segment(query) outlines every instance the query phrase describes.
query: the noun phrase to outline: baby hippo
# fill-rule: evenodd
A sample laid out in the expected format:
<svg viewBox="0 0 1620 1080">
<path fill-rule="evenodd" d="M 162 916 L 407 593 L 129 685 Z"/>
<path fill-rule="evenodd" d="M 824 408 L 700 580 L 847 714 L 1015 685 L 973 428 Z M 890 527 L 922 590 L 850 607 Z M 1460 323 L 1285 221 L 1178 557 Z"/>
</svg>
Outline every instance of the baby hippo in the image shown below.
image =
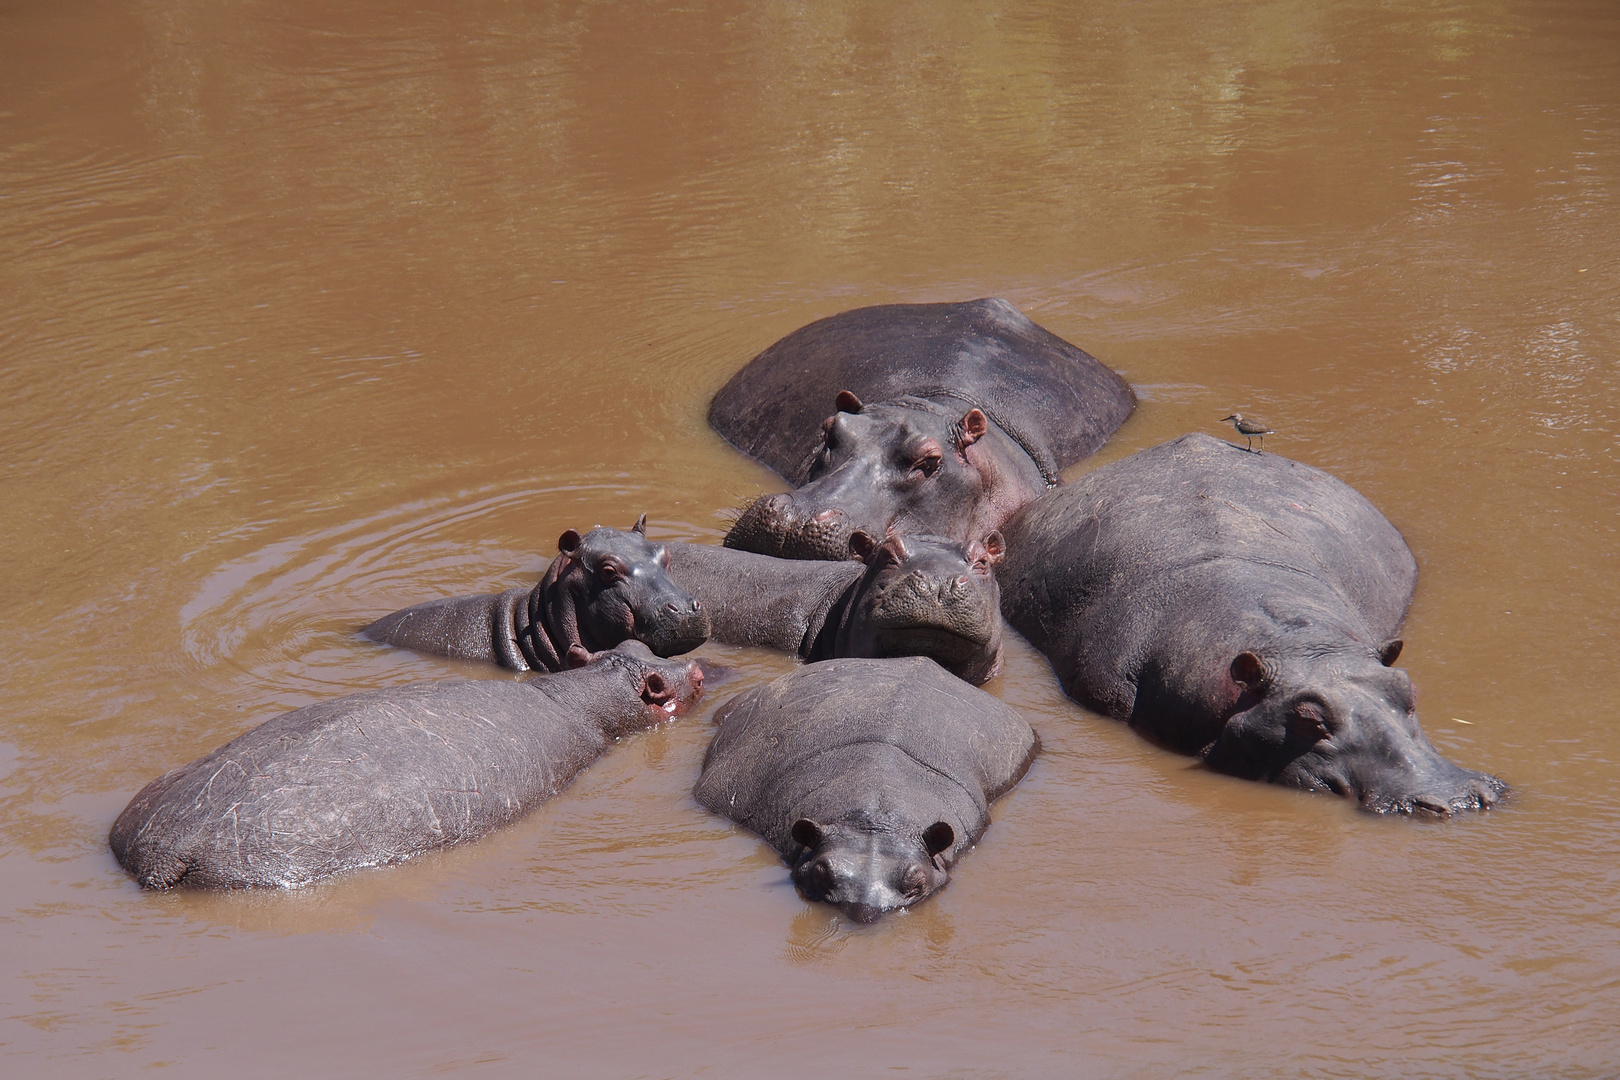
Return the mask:
<svg viewBox="0 0 1620 1080">
<path fill-rule="evenodd" d="M 628 532 L 598 526 L 583 536 L 571 529 L 561 534 L 558 555 L 535 588 L 425 602 L 387 615 L 361 630 L 362 635 L 375 641 L 437 655 L 492 662 L 513 670 L 559 671 L 585 662 L 595 653 L 631 639 L 642 641 L 658 656 L 674 656 L 699 647 L 709 636 L 709 620 L 700 603 L 669 580 L 666 549 L 646 540 L 644 514 Z"/>
<path fill-rule="evenodd" d="M 348 870 L 398 863 L 425 851 L 471 841 L 524 815 L 569 785 L 613 741 L 679 714 L 700 696 L 704 676 L 695 662 L 659 659 L 639 641 L 594 655 L 583 667 L 522 682 L 456 681 L 416 684 L 361 693 L 306 707 L 269 720 L 213 752 L 148 784 L 118 817 L 108 838 L 117 860 L 145 888 L 297 887 Z"/>
<path fill-rule="evenodd" d="M 936 536 L 900 536 L 891 532 L 881 542 L 858 530 L 848 540 L 855 561 L 833 563 L 786 559 L 709 545 L 669 543 L 671 578 L 701 600 L 712 621 L 712 638 L 721 642 L 783 649 L 811 662 L 837 657 L 926 656 L 975 686 L 993 678 L 1002 666 L 1001 619 L 994 567 L 1005 555 L 999 532 L 967 545 Z"/>
<path fill-rule="evenodd" d="M 890 659 L 842 658 L 802 667 L 730 701 L 714 717 L 718 731 L 708 750 L 694 795 L 705 807 L 759 834 L 782 855 L 802 896 L 833 905 L 854 921 L 867 922 L 919 902 L 945 885 L 954 862 L 979 839 L 988 823 L 988 806 L 1022 779 L 1040 746 L 1036 734 L 1013 709 L 918 657 Z"/>
</svg>

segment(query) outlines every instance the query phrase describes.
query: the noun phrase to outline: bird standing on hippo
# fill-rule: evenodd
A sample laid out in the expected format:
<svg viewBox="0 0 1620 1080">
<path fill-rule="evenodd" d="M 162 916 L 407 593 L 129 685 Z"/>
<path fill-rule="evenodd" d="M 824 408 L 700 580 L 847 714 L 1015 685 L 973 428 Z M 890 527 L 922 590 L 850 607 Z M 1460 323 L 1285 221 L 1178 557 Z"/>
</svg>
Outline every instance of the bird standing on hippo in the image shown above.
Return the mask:
<svg viewBox="0 0 1620 1080">
<path fill-rule="evenodd" d="M 802 667 L 732 699 L 715 714 L 716 731 L 693 794 L 703 806 L 757 833 L 784 857 L 798 890 L 809 900 L 831 903 L 857 922 L 868 922 L 921 901 L 944 886 L 956 861 L 977 842 L 989 823 L 988 806 L 1023 778 L 1040 747 L 1037 735 L 1014 710 L 922 658 L 841 658 Z"/>
<path fill-rule="evenodd" d="M 1127 383 L 1090 355 L 1037 325 L 1004 300 L 983 299 L 956 303 L 886 305 L 846 311 L 799 329 L 756 356 L 715 395 L 709 422 L 728 442 L 781 474 L 797 490 L 760 497 L 743 512 L 725 539 L 726 546 L 789 558 L 842 559 L 852 531 L 926 533 L 966 542 L 982 538 L 1021 506 L 1058 483 L 1058 471 L 1095 451 L 1128 417 L 1136 401 Z"/>
<path fill-rule="evenodd" d="M 644 513 L 629 532 L 599 526 L 582 536 L 570 528 L 558 540 L 559 553 L 536 586 L 489 594 L 430 601 L 391 613 L 363 628 L 360 634 L 372 640 L 436 655 L 492 662 L 512 670 L 557 671 L 586 662 L 595 653 L 630 639 L 640 640 L 659 656 L 675 656 L 701 646 L 710 634 L 709 619 L 700 602 L 668 579 L 665 549 L 646 540 Z"/>
<path fill-rule="evenodd" d="M 470 841 L 522 816 L 569 785 L 612 741 L 680 714 L 702 694 L 703 674 L 696 662 L 657 658 L 639 641 L 598 653 L 583 667 L 518 682 L 492 680 L 421 683 L 360 693 L 303 708 L 269 720 L 216 750 L 151 782 L 124 808 L 108 837 L 119 863 L 145 888 L 297 887 L 344 871 L 396 863 L 426 851 Z"/>
<path fill-rule="evenodd" d="M 1423 733 L 1415 709 L 1416 691 L 1406 672 L 1392 666 L 1403 647 L 1397 636 L 1415 587 L 1417 565 L 1399 533 L 1365 498 L 1326 472 L 1277 456 L 1257 453 L 1196 433 L 1156 446 L 1099 469 L 1025 507 L 1005 526 L 1008 556 L 999 573 L 1006 620 L 1049 658 L 1065 690 L 1078 701 L 1179 752 L 1197 754 L 1214 771 L 1352 798 L 1368 811 L 1441 816 L 1494 806 L 1507 787 L 1493 776 L 1459 767 L 1439 755 Z"/>
</svg>

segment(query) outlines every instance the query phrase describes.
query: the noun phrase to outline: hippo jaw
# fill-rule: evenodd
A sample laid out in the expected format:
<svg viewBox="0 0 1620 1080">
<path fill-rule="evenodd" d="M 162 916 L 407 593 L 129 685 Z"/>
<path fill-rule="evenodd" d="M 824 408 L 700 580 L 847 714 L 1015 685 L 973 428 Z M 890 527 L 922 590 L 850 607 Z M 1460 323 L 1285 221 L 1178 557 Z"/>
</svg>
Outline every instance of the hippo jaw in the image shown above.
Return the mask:
<svg viewBox="0 0 1620 1080">
<path fill-rule="evenodd" d="M 856 923 L 869 924 L 891 912 L 907 908 L 939 890 L 949 879 L 944 857 L 954 842 L 955 832 L 947 822 L 935 822 L 920 834 L 861 823 L 824 825 L 802 817 L 793 823 L 791 834 L 803 851 L 791 870 L 794 883 L 805 899 L 828 903 Z"/>
<path fill-rule="evenodd" d="M 1289 681 L 1286 664 L 1276 665 L 1249 690 L 1259 700 L 1251 707 L 1232 716 L 1203 755 L 1207 765 L 1220 771 L 1310 791 L 1330 792 L 1356 801 L 1361 808 L 1371 813 L 1448 818 L 1457 812 L 1491 809 L 1508 792 L 1507 784 L 1495 777 L 1461 767 L 1442 757 L 1423 733 L 1415 711 L 1415 689 L 1404 671 L 1382 666 L 1374 655 L 1326 667 L 1319 658 L 1310 665 L 1315 678 L 1307 683 Z"/>
<path fill-rule="evenodd" d="M 794 491 L 763 496 L 746 509 L 725 537 L 725 546 L 786 558 L 836 560 L 846 558 L 850 534 L 858 529 L 881 536 L 892 523 L 914 533 L 936 534 L 963 541 L 986 528 L 979 519 L 1004 510 L 987 496 L 996 469 L 975 445 L 990 428 L 978 408 L 965 414 L 918 398 L 864 406 L 847 392 L 839 395 L 837 412 L 823 423 L 824 441 L 809 460 L 805 483 Z"/>
</svg>

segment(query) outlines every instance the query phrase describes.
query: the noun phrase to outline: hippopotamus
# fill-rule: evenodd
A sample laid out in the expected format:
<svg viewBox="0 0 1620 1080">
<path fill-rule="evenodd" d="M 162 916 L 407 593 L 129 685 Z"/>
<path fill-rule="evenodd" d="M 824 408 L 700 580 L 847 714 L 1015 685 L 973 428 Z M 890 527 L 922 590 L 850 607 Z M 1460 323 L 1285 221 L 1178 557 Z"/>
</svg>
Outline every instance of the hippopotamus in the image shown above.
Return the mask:
<svg viewBox="0 0 1620 1080">
<path fill-rule="evenodd" d="M 1349 797 L 1372 812 L 1442 816 L 1495 805 L 1507 787 L 1493 776 L 1459 767 L 1440 756 L 1422 731 L 1415 709 L 1416 691 L 1407 673 L 1393 666 L 1402 649 L 1398 633 L 1416 584 L 1416 562 L 1397 530 L 1359 493 L 1324 471 L 1271 454 L 1263 455 L 1196 433 L 1148 449 L 1102 468 L 1022 509 L 1006 526 L 1008 556 L 999 573 L 1007 620 L 1048 657 L 1069 696 L 1174 750 L 1197 755 L 1216 772 Z"/>
<path fill-rule="evenodd" d="M 795 561 L 715 546 L 669 543 L 670 577 L 705 603 L 715 641 L 782 649 L 812 663 L 835 657 L 925 656 L 975 686 L 997 675 L 1003 665 L 998 587 L 992 570 L 1005 554 L 999 531 L 966 545 L 940 537 L 887 535 L 880 541 L 857 529 L 848 541 L 855 560 L 835 563 Z"/>
<path fill-rule="evenodd" d="M 1021 506 L 1059 482 L 1058 471 L 1097 450 L 1134 408 L 1134 395 L 1123 379 L 1082 350 L 1040 327 L 1002 299 L 982 299 L 956 303 L 887 305 L 857 309 L 817 321 L 789 335 L 756 356 L 716 394 L 708 414 L 711 425 L 729 442 L 777 472 L 797 490 L 760 497 L 743 511 L 724 540 L 727 546 L 790 558 L 842 559 L 852 530 L 881 535 L 891 525 L 901 532 L 938 535 L 965 542 L 984 537 Z"/>
<path fill-rule="evenodd" d="M 454 658 L 491 661 L 511 670 L 557 671 L 586 662 L 593 654 L 631 638 L 643 642 L 658 656 L 668 657 L 697 649 L 709 636 L 709 620 L 699 601 L 673 583 L 667 575 L 668 556 L 663 547 L 645 539 L 645 513 L 628 532 L 598 526 L 582 536 L 573 528 L 563 532 L 558 542 L 559 553 L 536 586 L 483 595 L 431 601 L 394 612 L 361 629 L 361 635 L 378 642 Z"/>
<path fill-rule="evenodd" d="M 520 682 L 464 681 L 421 683 L 361 693 L 303 708 L 269 720 L 216 750 L 149 783 L 118 816 L 108 839 L 119 862 L 144 888 L 298 887 L 347 870 L 397 863 L 429 850 L 474 840 L 527 813 L 569 785 L 612 741 L 682 713 L 700 695 L 704 676 L 696 662 L 659 659 L 640 642 L 628 641 L 575 669 Z"/>
<path fill-rule="evenodd" d="M 1038 735 L 1013 709 L 921 658 L 839 658 L 802 667 L 730 700 L 714 717 L 718 730 L 706 754 L 694 795 L 703 806 L 757 833 L 781 854 L 799 891 L 806 899 L 830 903 L 851 919 L 865 923 L 923 900 L 947 884 L 951 867 L 980 838 L 988 823 L 988 806 L 1022 779 L 1039 749 Z"/>
</svg>

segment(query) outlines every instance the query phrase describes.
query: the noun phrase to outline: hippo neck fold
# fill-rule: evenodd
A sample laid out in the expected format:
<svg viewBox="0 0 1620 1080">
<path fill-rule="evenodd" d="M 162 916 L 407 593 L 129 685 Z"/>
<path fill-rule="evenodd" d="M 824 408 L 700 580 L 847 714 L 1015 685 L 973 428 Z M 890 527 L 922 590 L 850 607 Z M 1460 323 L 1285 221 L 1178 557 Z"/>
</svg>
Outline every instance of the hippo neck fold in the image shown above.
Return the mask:
<svg viewBox="0 0 1620 1080">
<path fill-rule="evenodd" d="M 517 627 L 515 637 L 526 661 L 534 670 L 557 672 L 567 669 L 567 655 L 571 646 L 578 645 L 589 650 L 581 639 L 574 598 L 562 580 L 562 572 L 572 560 L 560 555 L 553 560 L 541 580 L 530 593 L 526 604 L 518 606 L 518 615 L 526 617 L 524 625 Z"/>
</svg>

